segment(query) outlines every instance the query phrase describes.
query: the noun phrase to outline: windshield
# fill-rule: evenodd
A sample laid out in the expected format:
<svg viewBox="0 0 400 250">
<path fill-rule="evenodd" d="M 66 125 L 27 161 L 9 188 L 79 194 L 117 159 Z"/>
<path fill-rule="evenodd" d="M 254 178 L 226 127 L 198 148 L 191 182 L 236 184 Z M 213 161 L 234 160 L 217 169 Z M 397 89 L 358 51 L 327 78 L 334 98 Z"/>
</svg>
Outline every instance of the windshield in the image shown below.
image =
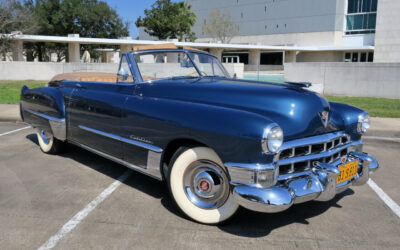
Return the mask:
<svg viewBox="0 0 400 250">
<path fill-rule="evenodd" d="M 186 52 L 182 51 L 172 51 L 168 52 L 162 51 L 164 52 L 154 52 L 134 54 L 139 70 L 143 80 L 144 81 L 166 78 L 187 77 L 215 76 L 229 77 L 220 62 L 212 56 L 198 53 L 192 53 L 190 54 L 193 60 L 196 64 L 201 73 L 199 73 Z"/>
<path fill-rule="evenodd" d="M 229 77 L 229 76 L 225 69 L 219 61 L 215 57 L 205 54 L 195 53 L 191 53 L 192 58 L 199 69 L 201 71 L 202 75 L 209 76 L 214 76 Z"/>
</svg>

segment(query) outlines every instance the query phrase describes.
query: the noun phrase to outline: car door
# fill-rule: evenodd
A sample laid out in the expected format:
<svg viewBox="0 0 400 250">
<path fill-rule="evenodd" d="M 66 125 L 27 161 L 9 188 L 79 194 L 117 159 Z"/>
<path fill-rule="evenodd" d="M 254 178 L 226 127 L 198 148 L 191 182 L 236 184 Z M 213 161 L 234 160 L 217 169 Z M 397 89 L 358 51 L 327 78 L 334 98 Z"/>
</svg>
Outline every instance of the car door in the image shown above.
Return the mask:
<svg viewBox="0 0 400 250">
<path fill-rule="evenodd" d="M 134 93 L 135 86 L 125 54 L 121 59 L 119 73 L 123 72 L 123 75 L 118 75 L 117 83 L 89 82 L 77 82 L 71 98 L 69 109 L 69 135 L 70 139 L 81 144 L 115 157 L 122 159 L 123 157 L 122 143 L 120 138 L 122 110 L 125 102 L 126 96 Z"/>
</svg>

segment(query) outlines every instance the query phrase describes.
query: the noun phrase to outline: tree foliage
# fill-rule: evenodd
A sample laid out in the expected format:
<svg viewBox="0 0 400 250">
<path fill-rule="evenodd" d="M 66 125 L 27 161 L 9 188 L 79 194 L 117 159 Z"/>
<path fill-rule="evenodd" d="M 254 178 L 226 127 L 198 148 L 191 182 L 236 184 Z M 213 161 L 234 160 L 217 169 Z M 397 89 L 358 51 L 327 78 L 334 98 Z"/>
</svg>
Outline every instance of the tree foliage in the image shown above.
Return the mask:
<svg viewBox="0 0 400 250">
<path fill-rule="evenodd" d="M 12 40 L 16 34 L 10 34 L 13 32 L 18 31 L 22 33 L 28 33 L 36 31 L 37 27 L 35 20 L 30 10 L 18 1 L 14 0 L 0 0 L 0 53 L 5 59 L 5 53 L 11 50 L 11 44 Z"/>
<path fill-rule="evenodd" d="M 97 0 L 29 0 L 25 2 L 25 6 L 29 7 L 32 11 L 39 24 L 39 29 L 37 33 L 40 35 L 65 36 L 69 34 L 78 34 L 82 37 L 101 38 L 116 38 L 125 36 L 129 36 L 129 23 L 122 20 L 114 9 L 105 2 Z M 49 52 L 57 52 L 60 61 L 66 56 L 67 48 L 65 44 L 51 44 L 37 43 L 31 45 L 33 51 L 37 53 L 39 60 L 48 60 Z M 93 55 L 95 46 L 93 45 L 81 45 L 82 49 L 88 49 Z"/>
<path fill-rule="evenodd" d="M 184 2 L 171 2 L 171 0 L 158 0 L 152 5 L 151 9 L 146 9 L 144 12 L 146 17 L 139 17 L 135 23 L 137 27 L 145 27 L 145 32 L 152 36 L 154 36 L 161 40 L 172 38 L 177 38 L 181 41 L 188 40 L 193 42 L 196 38 L 195 33 L 191 31 L 192 26 L 195 24 L 196 18 L 195 14 L 191 10 L 191 6 Z"/>
<path fill-rule="evenodd" d="M 220 41 L 223 43 L 229 43 L 233 37 L 237 34 L 240 28 L 238 25 L 233 22 L 230 14 L 226 12 L 222 12 L 219 10 L 214 10 L 209 13 L 208 20 L 203 23 L 202 28 L 203 32 L 207 34 L 212 36 L 216 40 Z"/>
</svg>

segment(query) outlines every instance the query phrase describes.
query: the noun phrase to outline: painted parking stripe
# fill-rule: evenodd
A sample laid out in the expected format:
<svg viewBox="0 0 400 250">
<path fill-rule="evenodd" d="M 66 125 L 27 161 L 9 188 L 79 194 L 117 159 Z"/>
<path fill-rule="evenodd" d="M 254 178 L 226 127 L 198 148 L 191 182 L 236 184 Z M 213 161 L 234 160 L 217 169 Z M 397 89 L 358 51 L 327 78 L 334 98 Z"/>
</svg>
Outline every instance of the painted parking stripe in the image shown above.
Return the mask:
<svg viewBox="0 0 400 250">
<path fill-rule="evenodd" d="M 51 237 L 40 247 L 38 249 L 42 250 L 46 249 L 50 249 L 54 248 L 59 241 L 65 236 L 69 233 L 81 222 L 100 204 L 118 188 L 131 174 L 133 172 L 130 170 L 128 170 L 116 180 L 109 186 L 83 209 L 76 214 L 65 224 L 63 226 L 55 235 Z"/>
<path fill-rule="evenodd" d="M 2 136 L 10 134 L 23 130 L 30 128 L 31 128 L 31 126 L 28 126 L 14 130 L 10 131 L 0 134 L 0 136 Z"/>
<path fill-rule="evenodd" d="M 391 137 L 375 136 L 363 136 L 364 139 L 380 140 L 390 141 L 399 142 L 400 142 L 400 138 L 395 137 Z"/>
<path fill-rule="evenodd" d="M 376 193 L 384 202 L 399 218 L 400 216 L 400 206 L 393 201 L 375 182 L 371 179 L 369 179 L 367 183 Z"/>
</svg>

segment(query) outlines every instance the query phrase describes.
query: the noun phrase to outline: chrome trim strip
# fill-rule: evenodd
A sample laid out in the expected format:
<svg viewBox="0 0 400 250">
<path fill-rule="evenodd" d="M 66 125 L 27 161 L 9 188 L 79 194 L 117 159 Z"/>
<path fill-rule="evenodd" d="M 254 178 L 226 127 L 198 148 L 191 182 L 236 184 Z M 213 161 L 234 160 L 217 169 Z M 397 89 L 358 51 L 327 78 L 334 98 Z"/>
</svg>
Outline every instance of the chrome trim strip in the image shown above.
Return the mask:
<svg viewBox="0 0 400 250">
<path fill-rule="evenodd" d="M 163 152 L 163 149 L 156 146 L 145 143 L 138 141 L 133 140 L 122 137 L 109 133 L 101 131 L 94 129 L 81 125 L 78 125 L 79 128 L 89 132 L 103 136 L 116 140 L 133 145 L 150 150 L 154 152 L 160 153 Z"/>
<path fill-rule="evenodd" d="M 75 145 L 91 152 L 108 159 L 129 168 L 133 170 L 144 174 L 161 181 L 162 179 L 160 167 L 158 172 L 152 170 L 155 170 L 151 168 L 149 168 L 149 169 L 132 164 L 123 160 L 107 154 L 87 146 L 74 141 L 68 141 L 71 143 Z"/>
<path fill-rule="evenodd" d="M 46 115 L 42 113 L 37 112 L 27 108 L 24 108 L 22 109 L 37 116 L 41 117 L 45 119 L 51 120 L 57 122 L 65 122 L 65 118 L 58 118 Z"/>
</svg>

